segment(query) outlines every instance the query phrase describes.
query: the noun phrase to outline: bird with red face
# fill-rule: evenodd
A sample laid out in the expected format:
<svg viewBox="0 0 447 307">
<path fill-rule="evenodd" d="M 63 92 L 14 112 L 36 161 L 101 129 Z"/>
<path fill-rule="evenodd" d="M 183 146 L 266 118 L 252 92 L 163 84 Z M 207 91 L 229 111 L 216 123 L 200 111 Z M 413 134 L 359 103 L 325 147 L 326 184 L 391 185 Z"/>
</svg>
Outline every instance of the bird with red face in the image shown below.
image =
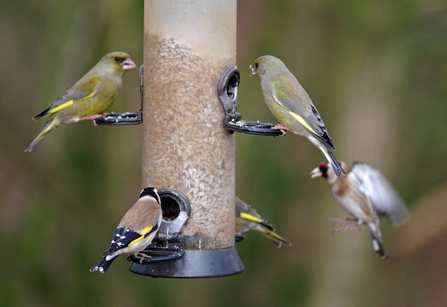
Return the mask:
<svg viewBox="0 0 447 307">
<path fill-rule="evenodd" d="M 112 238 L 109 249 L 103 253 L 103 258 L 94 266 L 90 270 L 90 272 L 96 272 L 105 273 L 116 257 L 122 254 L 127 254 L 128 259 L 133 255 L 137 255 L 141 256 L 139 263 L 142 264 L 144 258 L 150 258 L 150 256 L 140 252 L 150 244 L 158 232 L 162 221 L 162 210 L 160 197 L 156 188 L 152 187 L 148 187 L 141 191 L 139 200 L 128 210 L 117 227 Z"/>
<path fill-rule="evenodd" d="M 394 226 L 399 226 L 408 220 L 409 214 L 407 209 L 402 199 L 387 179 L 376 169 L 370 165 L 362 162 L 354 162 L 350 165 L 340 162 L 347 175 L 336 176 L 328 162 L 323 162 L 311 172 L 311 178 L 322 177 L 326 179 L 331 190 L 335 198 L 342 208 L 354 218 L 333 219 L 338 222 L 349 222 L 346 226 L 336 229 L 336 231 L 343 231 L 349 229 L 359 228 L 359 225 L 364 224 L 369 228 L 372 236 L 374 250 L 384 259 L 388 258 L 387 252 L 384 250 L 380 229 L 379 220 L 379 216 L 386 215 Z"/>
</svg>

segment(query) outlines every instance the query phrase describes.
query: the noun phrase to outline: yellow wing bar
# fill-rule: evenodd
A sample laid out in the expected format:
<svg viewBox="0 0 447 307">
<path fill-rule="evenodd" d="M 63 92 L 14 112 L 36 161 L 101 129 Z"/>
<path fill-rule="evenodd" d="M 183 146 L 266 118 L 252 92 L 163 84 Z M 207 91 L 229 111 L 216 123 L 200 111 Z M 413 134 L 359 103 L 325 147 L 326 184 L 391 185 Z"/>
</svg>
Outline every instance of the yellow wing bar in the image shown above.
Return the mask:
<svg viewBox="0 0 447 307">
<path fill-rule="evenodd" d="M 131 242 L 130 242 L 128 246 L 129 246 L 143 239 L 146 235 L 146 234 L 150 233 L 153 227 L 147 227 L 142 230 L 142 235 L 136 239 Z"/>
<path fill-rule="evenodd" d="M 299 115 L 287 109 L 278 99 L 274 94 L 273 97 L 278 104 L 284 109 L 293 117 L 302 125 L 307 129 L 312 132 L 315 133 L 314 129 Z"/>
<path fill-rule="evenodd" d="M 76 102 L 80 102 L 81 101 L 89 98 L 95 94 L 93 91 L 92 93 L 81 99 L 75 101 L 73 100 L 68 101 L 57 107 L 53 109 L 48 113 L 52 114 L 55 113 L 72 105 Z"/>
<path fill-rule="evenodd" d="M 260 223 L 264 222 L 264 221 L 254 216 L 247 213 L 242 212 L 240 215 L 241 218 L 255 222 Z"/>
</svg>

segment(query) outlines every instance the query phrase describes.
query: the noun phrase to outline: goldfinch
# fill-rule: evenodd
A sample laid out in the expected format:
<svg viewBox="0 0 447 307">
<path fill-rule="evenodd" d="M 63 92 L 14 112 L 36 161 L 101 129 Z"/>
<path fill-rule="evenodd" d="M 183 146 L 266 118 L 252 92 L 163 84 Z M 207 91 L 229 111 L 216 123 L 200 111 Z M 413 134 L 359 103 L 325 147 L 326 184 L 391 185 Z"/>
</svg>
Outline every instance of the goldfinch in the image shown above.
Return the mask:
<svg viewBox="0 0 447 307">
<path fill-rule="evenodd" d="M 341 161 L 342 168 L 348 172 L 346 176 L 336 177 L 334 173 L 327 162 L 323 162 L 311 172 L 311 178 L 322 177 L 326 179 L 336 200 L 346 212 L 355 218 L 333 219 L 338 222 L 350 222 L 349 224 L 336 230 L 341 231 L 354 228 L 358 228 L 358 225 L 364 224 L 369 227 L 372 237 L 374 250 L 384 259 L 388 258 L 387 254 L 383 246 L 379 222 L 379 216 L 384 215 L 388 217 L 394 226 L 398 226 L 408 220 L 409 214 L 402 199 L 389 182 L 377 169 L 368 164 L 360 162 L 355 162 L 349 165 Z"/>
<path fill-rule="evenodd" d="M 31 152 L 34 147 L 41 139 L 44 135 L 58 127 L 63 123 L 71 123 L 91 119 L 96 127 L 95 119 L 100 118 L 105 116 L 105 111 L 112 105 L 120 90 L 123 77 L 126 71 L 137 67 L 128 54 L 121 52 L 113 52 L 106 55 L 85 75 L 69 89 L 66 93 L 61 96 L 46 109 L 35 116 L 33 119 L 36 120 L 42 117 L 50 116 L 41 131 L 35 139 L 25 151 Z"/>
<path fill-rule="evenodd" d="M 292 244 L 288 241 L 277 234 L 275 232 L 274 226 L 262 218 L 260 214 L 258 214 L 256 210 L 237 197 L 236 196 L 236 200 L 235 213 L 236 213 L 235 226 L 236 234 L 240 234 L 249 230 L 253 230 L 260 233 L 264 236 L 270 240 L 280 249 L 282 243 L 291 246 Z"/>
<path fill-rule="evenodd" d="M 151 256 L 140 253 L 138 253 L 150 244 L 158 231 L 162 221 L 162 211 L 160 203 L 160 199 L 158 192 L 155 188 L 150 187 L 144 189 L 141 193 L 139 199 L 129 210 L 124 216 L 113 235 L 109 249 L 103 253 L 103 258 L 94 266 L 90 270 L 90 272 L 98 271 L 101 273 L 105 273 L 110 265 L 116 257 L 122 254 L 127 254 L 129 259 L 130 256 L 139 254 L 141 257 L 140 264 L 143 259 Z"/>
<path fill-rule="evenodd" d="M 289 131 L 307 138 L 317 147 L 322 151 L 326 157 L 330 162 L 337 177 L 340 173 L 345 174 L 343 169 L 335 157 L 330 148 L 335 150 L 335 146 L 330 137 L 320 115 L 306 92 L 292 73 L 287 68 L 283 62 L 274 56 L 266 55 L 258 58 L 254 63 L 254 69 L 250 66 L 253 75 L 258 75 L 260 79 L 263 95 L 268 107 L 273 115 L 281 124 L 271 128 L 274 129 L 280 129 L 284 135 Z"/>
</svg>

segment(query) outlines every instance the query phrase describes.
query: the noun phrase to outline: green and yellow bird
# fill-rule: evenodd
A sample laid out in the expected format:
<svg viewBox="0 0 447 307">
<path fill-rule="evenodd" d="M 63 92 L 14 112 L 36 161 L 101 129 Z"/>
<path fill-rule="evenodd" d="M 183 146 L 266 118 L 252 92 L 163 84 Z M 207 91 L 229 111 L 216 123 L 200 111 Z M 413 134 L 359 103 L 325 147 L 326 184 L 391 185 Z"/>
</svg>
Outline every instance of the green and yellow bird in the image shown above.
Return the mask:
<svg viewBox="0 0 447 307">
<path fill-rule="evenodd" d="M 266 55 L 258 58 L 254 63 L 254 68 L 250 67 L 252 70 L 252 74 L 259 76 L 262 90 L 267 105 L 274 116 L 281 124 L 271 128 L 274 129 L 280 129 L 284 135 L 289 131 L 307 138 L 317 147 L 322 151 L 326 158 L 330 161 L 336 175 L 346 174 L 333 154 L 330 148 L 335 150 L 335 146 L 330 137 L 319 113 L 313 104 L 309 96 L 292 73 L 287 68 L 283 62 L 274 56 Z"/>
<path fill-rule="evenodd" d="M 91 119 L 96 127 L 95 119 L 100 118 L 105 116 L 105 111 L 112 105 L 120 90 L 123 77 L 126 71 L 132 69 L 137 68 L 136 64 L 132 61 L 129 55 L 123 52 L 113 52 L 106 55 L 85 75 L 69 89 L 66 93 L 61 96 L 46 109 L 35 116 L 33 119 L 36 120 L 42 117 L 49 116 L 48 120 L 45 124 L 40 133 L 25 151 L 31 152 L 33 148 L 40 140 L 44 135 L 53 130 L 63 123 L 71 123 Z"/>
<path fill-rule="evenodd" d="M 237 197 L 236 196 L 235 211 L 235 228 L 236 234 L 240 234 L 249 230 L 252 230 L 260 233 L 266 237 L 270 240 L 280 249 L 282 243 L 291 246 L 292 244 L 288 241 L 277 234 L 275 232 L 274 226 L 262 218 L 260 214 L 254 209 L 249 205 Z"/>
</svg>

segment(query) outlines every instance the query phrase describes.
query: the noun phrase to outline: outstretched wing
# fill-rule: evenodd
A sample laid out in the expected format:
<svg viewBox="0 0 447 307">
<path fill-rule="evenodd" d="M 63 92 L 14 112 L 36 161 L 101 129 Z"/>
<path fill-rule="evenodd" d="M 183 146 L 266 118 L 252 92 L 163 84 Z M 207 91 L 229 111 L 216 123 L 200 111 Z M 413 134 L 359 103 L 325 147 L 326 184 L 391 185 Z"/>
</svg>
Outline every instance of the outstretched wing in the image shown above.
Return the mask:
<svg viewBox="0 0 447 307">
<path fill-rule="evenodd" d="M 379 215 L 385 215 L 389 217 L 393 225 L 397 226 L 407 221 L 409 217 L 409 214 L 404 202 L 400 196 L 395 190 L 389 181 L 375 168 L 368 164 L 359 162 L 355 162 L 351 172 L 355 173 L 361 182 L 362 184 L 362 188 L 370 199 L 373 207 Z"/>
</svg>

